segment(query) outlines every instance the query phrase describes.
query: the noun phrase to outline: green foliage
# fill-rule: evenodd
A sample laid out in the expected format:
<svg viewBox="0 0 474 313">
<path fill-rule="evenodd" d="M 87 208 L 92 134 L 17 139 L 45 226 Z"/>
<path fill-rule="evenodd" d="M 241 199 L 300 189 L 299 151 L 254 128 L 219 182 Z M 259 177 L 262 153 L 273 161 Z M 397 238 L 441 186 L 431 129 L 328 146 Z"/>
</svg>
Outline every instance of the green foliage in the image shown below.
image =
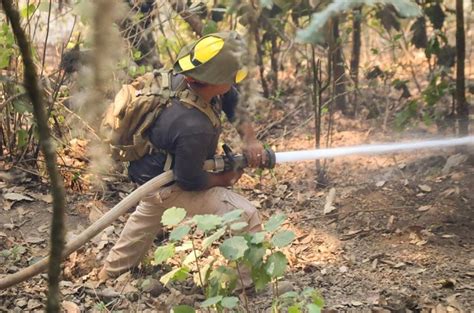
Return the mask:
<svg viewBox="0 0 474 313">
<path fill-rule="evenodd" d="M 288 313 L 296 313 L 305 312 L 312 313 L 321 312 L 321 310 L 324 306 L 324 301 L 320 294 L 312 288 L 307 288 L 300 293 L 292 292 L 288 292 L 284 294 L 274 303 L 273 307 L 278 307 L 281 309 L 286 309 Z M 303 310 L 304 307 L 307 310 Z"/>
<path fill-rule="evenodd" d="M 293 232 L 286 230 L 277 233 L 272 237 L 271 241 L 274 246 L 277 247 L 281 248 L 286 246 L 290 244 L 294 239 L 295 238 L 295 234 Z"/>
<path fill-rule="evenodd" d="M 195 283 L 206 289 L 207 299 L 199 305 L 203 308 L 213 308 L 220 312 L 225 309 L 234 310 L 239 306 L 239 299 L 231 295 L 240 280 L 239 274 L 244 266 L 250 270 L 252 280 L 257 290 L 265 288 L 269 283 L 278 284 L 277 278 L 284 276 L 288 265 L 288 261 L 284 253 L 277 249 L 290 245 L 295 237 L 294 233 L 288 230 L 281 230 L 281 226 L 285 220 L 285 215 L 275 215 L 266 223 L 263 231 L 251 234 L 242 231 L 248 224 L 242 220 L 243 210 L 236 210 L 226 213 L 222 217 L 210 214 L 194 216 L 191 220 L 184 222 L 185 211 L 178 208 L 171 208 L 164 212 L 162 222 L 173 227 L 170 237 L 171 244 L 160 247 L 156 250 L 154 263 L 161 264 L 173 257 L 180 257 L 181 267 L 175 267 L 169 272 L 161 277 L 160 281 L 165 285 L 175 281 L 184 280 L 192 276 Z M 208 250 L 213 244 L 217 244 L 221 255 L 221 260 L 214 260 L 210 263 L 203 264 L 202 259 L 208 255 Z M 193 312 L 190 307 L 178 306 L 172 309 L 176 312 Z M 191 244 L 184 242 L 180 246 L 179 244 L 187 234 L 191 240 Z M 196 235 L 200 236 L 204 232 L 208 234 L 201 242 L 196 240 Z M 221 238 L 226 235 L 230 236 L 221 242 Z M 239 235 L 234 235 L 235 231 L 240 231 Z"/>
<path fill-rule="evenodd" d="M 229 260 L 234 261 L 239 259 L 243 257 L 248 248 L 247 242 L 244 237 L 240 236 L 236 236 L 225 240 L 219 248 L 220 251 L 225 258 Z"/>
<path fill-rule="evenodd" d="M 175 226 L 179 224 L 186 216 L 186 212 L 183 208 L 179 208 L 173 207 L 174 208 L 167 209 L 164 213 L 161 219 L 162 224 L 165 226 Z"/>
<path fill-rule="evenodd" d="M 214 229 L 222 224 L 222 219 L 221 217 L 216 215 L 207 214 L 205 215 L 197 215 L 193 217 L 193 222 L 197 223 L 197 228 L 202 231 L 207 232 Z"/>
<path fill-rule="evenodd" d="M 157 248 L 154 254 L 154 264 L 159 265 L 166 261 L 170 258 L 174 256 L 175 252 L 175 248 L 173 244 L 167 244 L 169 245 L 162 246 Z"/>
<path fill-rule="evenodd" d="M 10 29 L 8 23 L 1 23 L 0 26 L 0 69 L 4 69 L 8 67 L 11 57 L 15 54 L 14 43 L 15 43 L 13 34 Z"/>
<path fill-rule="evenodd" d="M 377 4 L 386 5 L 391 4 L 402 17 L 416 17 L 421 14 L 421 10 L 417 4 L 409 0 L 335 0 L 321 11 L 313 14 L 309 25 L 304 29 L 299 30 L 297 33 L 297 39 L 302 42 L 315 43 L 324 43 L 324 33 L 323 28 L 330 19 L 350 9 L 364 5 L 372 6 Z"/>
<path fill-rule="evenodd" d="M 187 305 L 180 305 L 172 308 L 171 313 L 193 313 L 195 312 L 194 308 L 191 307 Z"/>
<path fill-rule="evenodd" d="M 179 241 L 183 239 L 188 234 L 191 229 L 192 228 L 188 225 L 180 225 L 171 232 L 169 237 L 171 241 Z"/>
<path fill-rule="evenodd" d="M 412 120 L 416 118 L 418 114 L 418 101 L 416 100 L 410 100 L 412 101 L 408 102 L 404 109 L 397 113 L 395 117 L 395 125 L 396 129 L 401 130 L 403 130 L 410 122 Z"/>
</svg>

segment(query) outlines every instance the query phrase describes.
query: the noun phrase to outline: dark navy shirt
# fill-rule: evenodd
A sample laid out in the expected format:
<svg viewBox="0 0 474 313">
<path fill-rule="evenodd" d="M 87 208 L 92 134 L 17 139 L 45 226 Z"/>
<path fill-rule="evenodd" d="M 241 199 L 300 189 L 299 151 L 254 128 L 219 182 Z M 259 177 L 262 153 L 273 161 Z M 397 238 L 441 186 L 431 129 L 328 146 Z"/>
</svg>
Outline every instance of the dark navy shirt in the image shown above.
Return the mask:
<svg viewBox="0 0 474 313">
<path fill-rule="evenodd" d="M 174 178 L 177 184 L 185 190 L 191 191 L 204 189 L 208 181 L 209 174 L 202 169 L 204 161 L 213 157 L 215 153 L 221 131 L 220 127 L 215 128 L 207 116 L 198 109 L 184 105 L 180 101 L 175 99 L 170 106 L 164 109 L 148 132 L 150 140 L 156 148 L 165 150 L 173 156 L 173 164 Z M 166 153 L 157 151 L 131 162 L 128 169 L 130 178 L 138 184 L 142 184 L 162 173 L 166 157 Z M 221 107 L 230 122 L 234 122 L 236 107 L 238 100 L 238 91 L 233 88 L 219 99 L 213 99 L 216 107 Z"/>
</svg>

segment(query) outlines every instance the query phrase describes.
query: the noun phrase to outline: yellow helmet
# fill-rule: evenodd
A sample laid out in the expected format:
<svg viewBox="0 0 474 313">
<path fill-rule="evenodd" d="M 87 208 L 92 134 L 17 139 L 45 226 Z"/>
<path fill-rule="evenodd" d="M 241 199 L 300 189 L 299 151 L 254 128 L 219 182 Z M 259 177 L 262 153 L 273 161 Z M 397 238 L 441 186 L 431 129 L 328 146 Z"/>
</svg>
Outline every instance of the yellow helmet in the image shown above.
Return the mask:
<svg viewBox="0 0 474 313">
<path fill-rule="evenodd" d="M 228 32 L 223 32 L 210 34 L 203 37 L 189 45 L 182 48 L 173 67 L 175 73 L 181 73 L 191 77 L 199 81 L 211 84 L 238 83 L 244 79 L 247 75 L 247 69 L 241 65 L 241 60 L 242 56 L 245 51 L 245 45 L 239 34 L 233 30 Z"/>
</svg>

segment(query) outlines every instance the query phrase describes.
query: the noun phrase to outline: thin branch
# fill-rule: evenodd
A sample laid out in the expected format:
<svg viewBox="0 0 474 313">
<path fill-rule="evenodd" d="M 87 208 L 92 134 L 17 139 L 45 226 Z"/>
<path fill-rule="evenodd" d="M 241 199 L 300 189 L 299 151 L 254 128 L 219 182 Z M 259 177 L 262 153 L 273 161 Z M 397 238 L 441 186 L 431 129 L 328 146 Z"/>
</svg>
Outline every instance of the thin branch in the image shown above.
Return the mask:
<svg viewBox="0 0 474 313">
<path fill-rule="evenodd" d="M 37 74 L 31 53 L 31 47 L 21 26 L 19 12 L 14 8 L 11 0 L 2 0 L 3 9 L 7 17 L 11 24 L 12 29 L 21 53 L 24 65 L 24 83 L 34 109 L 33 113 L 37 122 L 41 146 L 44 154 L 51 183 L 51 189 L 53 200 L 53 211 L 51 233 L 49 272 L 48 273 L 49 280 L 47 306 L 47 312 L 60 312 L 59 299 L 59 282 L 61 258 L 64 245 L 64 222 L 65 200 L 65 192 L 62 179 L 57 168 L 56 163 L 55 147 L 51 138 L 47 120 L 46 112 L 42 102 L 42 93 L 39 87 Z"/>
</svg>

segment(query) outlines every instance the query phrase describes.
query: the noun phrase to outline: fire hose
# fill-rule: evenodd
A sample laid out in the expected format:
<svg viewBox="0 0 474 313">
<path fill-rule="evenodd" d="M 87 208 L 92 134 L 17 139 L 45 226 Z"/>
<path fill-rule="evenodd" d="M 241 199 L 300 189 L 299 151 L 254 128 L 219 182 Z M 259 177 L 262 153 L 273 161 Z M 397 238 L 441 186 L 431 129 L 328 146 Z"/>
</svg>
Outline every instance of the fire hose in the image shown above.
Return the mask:
<svg viewBox="0 0 474 313">
<path fill-rule="evenodd" d="M 80 234 L 65 245 L 63 252 L 63 259 L 80 248 L 86 243 L 124 214 L 144 197 L 148 194 L 155 192 L 161 187 L 170 183 L 175 179 L 172 170 L 163 173 L 144 184 L 139 187 L 116 205 L 99 219 L 91 225 Z M 242 155 L 234 155 L 228 146 L 224 145 L 225 155 L 216 156 L 212 159 L 205 161 L 203 168 L 208 171 L 219 172 L 248 167 L 246 158 Z M 0 290 L 7 288 L 30 278 L 46 270 L 50 259 L 46 257 L 39 261 L 15 273 L 9 275 L 0 279 Z M 275 164 L 275 155 L 273 151 L 269 149 L 265 149 L 266 154 L 265 158 L 266 162 L 260 166 L 266 168 L 273 168 Z"/>
<path fill-rule="evenodd" d="M 262 168 L 272 168 L 278 163 L 293 162 L 354 155 L 373 155 L 387 153 L 395 153 L 423 149 L 438 149 L 446 147 L 464 145 L 474 145 L 474 136 L 468 136 L 459 138 L 432 140 L 403 143 L 395 143 L 372 145 L 362 145 L 358 146 L 311 150 L 283 152 L 274 153 L 271 149 L 265 149 L 265 153 L 264 162 L 259 166 Z M 70 242 L 66 244 L 63 253 L 63 259 L 72 253 L 77 250 L 120 217 L 136 204 L 145 196 L 150 193 L 155 192 L 161 187 L 170 183 L 175 179 L 172 171 L 166 171 L 139 187 L 133 192 L 121 201 L 109 211 Z M 242 155 L 234 155 L 228 146 L 223 145 L 225 155 L 217 156 L 210 160 L 205 161 L 203 168 L 208 171 L 219 172 L 248 167 L 246 158 Z M 48 262 L 48 258 L 44 258 L 28 267 L 0 279 L 0 290 L 4 289 L 30 278 L 42 272 L 47 268 Z"/>
</svg>

